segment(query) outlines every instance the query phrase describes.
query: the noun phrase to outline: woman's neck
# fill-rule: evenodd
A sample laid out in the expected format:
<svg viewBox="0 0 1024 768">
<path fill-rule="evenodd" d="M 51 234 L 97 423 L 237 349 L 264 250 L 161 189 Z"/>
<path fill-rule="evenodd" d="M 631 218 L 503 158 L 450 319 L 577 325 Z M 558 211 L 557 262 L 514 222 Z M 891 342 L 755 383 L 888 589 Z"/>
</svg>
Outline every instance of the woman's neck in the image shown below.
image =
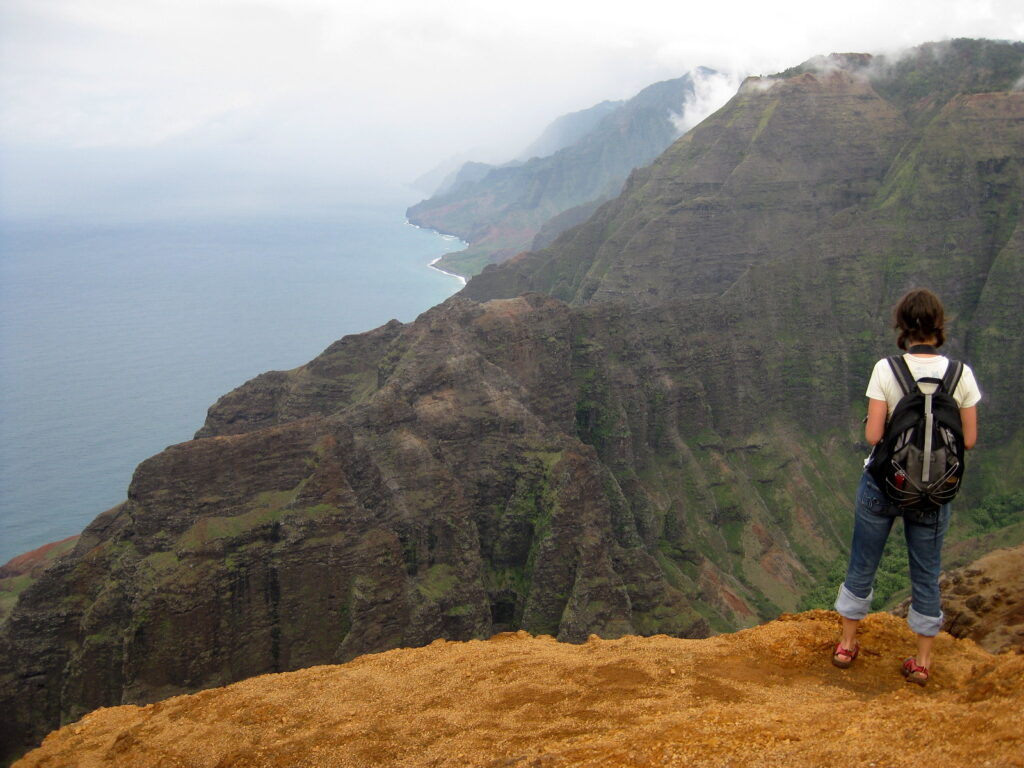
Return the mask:
<svg viewBox="0 0 1024 768">
<path fill-rule="evenodd" d="M 934 336 L 924 340 L 914 340 L 910 342 L 909 349 L 911 350 L 918 346 L 926 346 L 934 348 L 936 344 L 936 339 Z M 935 352 L 907 352 L 917 357 L 935 357 L 939 355 Z"/>
</svg>

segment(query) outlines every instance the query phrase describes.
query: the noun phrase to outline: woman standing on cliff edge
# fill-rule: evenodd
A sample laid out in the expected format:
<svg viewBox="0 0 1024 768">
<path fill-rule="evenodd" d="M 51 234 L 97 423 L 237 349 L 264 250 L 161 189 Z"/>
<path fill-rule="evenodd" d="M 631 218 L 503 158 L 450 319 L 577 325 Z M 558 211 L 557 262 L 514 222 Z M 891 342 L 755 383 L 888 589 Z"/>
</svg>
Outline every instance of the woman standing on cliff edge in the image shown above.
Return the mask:
<svg viewBox="0 0 1024 768">
<path fill-rule="evenodd" d="M 842 617 L 842 637 L 833 650 L 832 661 L 836 667 L 849 668 L 861 650 L 856 635 L 859 623 L 869 612 L 873 596 L 873 583 L 887 537 L 899 512 L 886 497 L 869 471 L 869 456 L 857 492 L 854 529 L 848 570 L 834 605 Z M 929 521 L 923 523 L 905 517 L 904 530 L 909 558 L 912 596 L 907 618 L 909 626 L 917 634 L 917 655 L 906 659 L 901 670 L 908 681 L 925 685 L 929 678 L 933 641 L 943 625 L 939 585 L 942 543 L 950 521 L 950 507 L 948 503 L 941 506 Z M 925 289 L 912 290 L 900 299 L 893 311 L 893 324 L 898 333 L 897 343 L 914 379 L 932 378 L 941 379 L 950 363 L 948 358 L 936 353 L 945 341 L 943 305 L 935 294 Z M 868 445 L 876 446 L 882 438 L 887 423 L 903 393 L 887 358 L 875 364 L 867 389 L 868 404 L 865 434 Z M 977 438 L 977 405 L 981 397 L 973 372 L 964 364 L 962 375 L 952 394 L 959 410 L 965 449 L 973 448 Z"/>
</svg>

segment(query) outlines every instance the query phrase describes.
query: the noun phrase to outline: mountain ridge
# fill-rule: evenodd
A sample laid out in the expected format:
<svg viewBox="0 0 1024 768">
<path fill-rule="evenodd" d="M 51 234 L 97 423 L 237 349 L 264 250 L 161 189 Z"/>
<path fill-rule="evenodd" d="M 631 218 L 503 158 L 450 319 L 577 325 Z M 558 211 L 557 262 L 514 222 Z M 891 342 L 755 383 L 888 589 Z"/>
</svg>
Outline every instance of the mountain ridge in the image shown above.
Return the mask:
<svg viewBox="0 0 1024 768">
<path fill-rule="evenodd" d="M 615 196 L 630 170 L 653 160 L 680 133 L 673 116 L 684 111 L 686 103 L 694 97 L 697 80 L 718 75 L 703 66 L 682 77 L 649 85 L 629 100 L 617 105 L 607 102 L 583 111 L 559 119 L 582 124 L 560 143 L 573 139 L 550 154 L 499 166 L 464 164 L 456 179 L 429 198 L 407 209 L 407 219 L 414 224 L 457 236 L 470 244 L 466 250 L 444 256 L 440 264 L 446 269 L 468 277 L 488 263 L 500 261 L 529 247 L 540 228 L 560 213 Z"/>
</svg>

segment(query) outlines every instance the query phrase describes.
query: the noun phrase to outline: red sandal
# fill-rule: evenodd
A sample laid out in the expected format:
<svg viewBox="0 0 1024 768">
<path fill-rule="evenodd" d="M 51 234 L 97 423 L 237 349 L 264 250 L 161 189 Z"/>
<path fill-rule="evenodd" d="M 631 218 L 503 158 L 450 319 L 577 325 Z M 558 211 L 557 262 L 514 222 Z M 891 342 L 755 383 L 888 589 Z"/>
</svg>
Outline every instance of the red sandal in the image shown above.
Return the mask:
<svg viewBox="0 0 1024 768">
<path fill-rule="evenodd" d="M 849 668 L 857 657 L 860 648 L 859 643 L 856 643 L 853 649 L 847 649 L 842 647 L 842 640 L 836 644 L 833 651 L 832 658 L 832 664 L 837 667 L 843 669 Z"/>
<path fill-rule="evenodd" d="M 917 664 L 915 657 L 910 657 L 905 660 L 902 665 L 901 672 L 908 682 L 913 682 L 919 685 L 923 686 L 927 684 L 929 677 L 929 672 L 927 668 Z"/>
</svg>

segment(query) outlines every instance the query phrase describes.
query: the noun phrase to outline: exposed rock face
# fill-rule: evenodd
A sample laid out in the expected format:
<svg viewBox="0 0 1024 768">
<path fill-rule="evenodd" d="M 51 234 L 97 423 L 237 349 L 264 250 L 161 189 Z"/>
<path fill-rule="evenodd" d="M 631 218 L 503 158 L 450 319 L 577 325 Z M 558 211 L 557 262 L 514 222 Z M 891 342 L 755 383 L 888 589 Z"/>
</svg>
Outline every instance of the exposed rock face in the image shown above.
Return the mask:
<svg viewBox="0 0 1024 768">
<path fill-rule="evenodd" d="M 437 637 L 485 637 L 500 629 L 525 627 L 579 642 L 595 630 L 611 637 L 640 631 L 702 636 L 710 630 L 687 594 L 666 579 L 617 483 L 594 449 L 573 435 L 576 401 L 570 312 L 564 303 L 540 296 L 481 304 L 457 299 L 429 312 L 411 326 L 390 325 L 363 337 L 346 338 L 298 372 L 260 376 L 216 405 L 200 440 L 173 447 L 139 466 L 124 504 L 102 516 L 83 533 L 73 552 L 31 586 L 3 629 L 4 738 L 39 739 L 50 725 L 110 703 L 156 699 L 269 671 L 293 669 L 398 646 L 421 645 Z"/>
<path fill-rule="evenodd" d="M 466 251 L 446 255 L 441 263 L 444 268 L 467 276 L 477 274 L 486 264 L 499 262 L 530 247 L 535 236 L 548 221 L 567 210 L 605 200 L 617 195 L 630 171 L 655 159 L 679 134 L 673 117 L 684 111 L 684 102 L 693 98 L 695 85 L 691 75 L 651 85 L 625 103 L 607 102 L 558 120 L 537 142 L 538 156 L 531 156 L 526 161 L 488 169 L 480 164 L 466 164 L 452 184 L 408 210 L 409 222 L 459 236 L 471 245 Z M 560 231 L 582 220 L 579 215 L 561 219 Z M 705 77 L 716 73 L 701 67 L 696 76 Z M 555 222 L 550 222 L 544 239 L 549 239 Z"/>
<path fill-rule="evenodd" d="M 632 177 L 624 194 L 545 249 L 488 269 L 460 294 L 407 325 L 396 323 L 339 341 L 306 367 L 260 376 L 217 402 L 197 438 L 140 464 L 123 505 L 100 516 L 66 555 L 28 587 L 0 631 L 0 731 L 4 755 L 34 743 L 53 727 L 100 705 L 149 701 L 266 672 L 347 660 L 364 652 L 520 629 L 570 640 L 637 633 L 696 636 L 755 623 L 789 609 L 848 543 L 851 498 L 865 447 L 859 443 L 865 377 L 886 344 L 889 306 L 908 287 L 926 282 L 945 298 L 954 352 L 973 364 L 985 393 L 981 448 L 970 458 L 978 495 L 1021 484 L 1006 468 L 1021 451 L 1020 383 L 1024 378 L 1021 290 L 1024 95 L 985 64 L 993 49 L 1015 58 L 1019 78 L 1024 45 L 970 43 L 965 45 L 977 93 L 904 97 L 896 69 L 802 71 L 782 80 L 750 81 L 730 104 Z"/>
<path fill-rule="evenodd" d="M 861 638 L 865 651 L 849 671 L 832 668 L 828 655 L 839 630 L 836 614 L 817 612 L 790 616 L 752 630 L 707 640 L 631 637 L 572 646 L 522 633 L 497 635 L 488 642 L 444 643 L 365 656 L 345 664 L 257 678 L 226 687 L 143 707 L 128 706 L 99 710 L 49 736 L 41 747 L 20 761 L 17 767 L 140 765 L 320 766 L 338 768 L 373 766 L 592 766 L 596 768 L 735 765 L 813 767 L 850 764 L 915 768 L 921 765 L 1018 766 L 1024 746 L 1024 656 L 991 656 L 972 643 L 941 635 L 936 642 L 933 678 L 925 691 L 906 684 L 897 669 L 915 643 L 904 622 L 882 613 L 866 618 Z"/>
<path fill-rule="evenodd" d="M 944 573 L 940 583 L 943 597 L 942 604 L 945 621 L 943 630 L 958 638 L 969 638 L 993 653 L 1014 652 L 1024 655 L 1024 545 L 993 551 L 966 567 Z M 899 616 L 905 616 L 910 602 L 909 598 L 893 612 Z"/>
</svg>

